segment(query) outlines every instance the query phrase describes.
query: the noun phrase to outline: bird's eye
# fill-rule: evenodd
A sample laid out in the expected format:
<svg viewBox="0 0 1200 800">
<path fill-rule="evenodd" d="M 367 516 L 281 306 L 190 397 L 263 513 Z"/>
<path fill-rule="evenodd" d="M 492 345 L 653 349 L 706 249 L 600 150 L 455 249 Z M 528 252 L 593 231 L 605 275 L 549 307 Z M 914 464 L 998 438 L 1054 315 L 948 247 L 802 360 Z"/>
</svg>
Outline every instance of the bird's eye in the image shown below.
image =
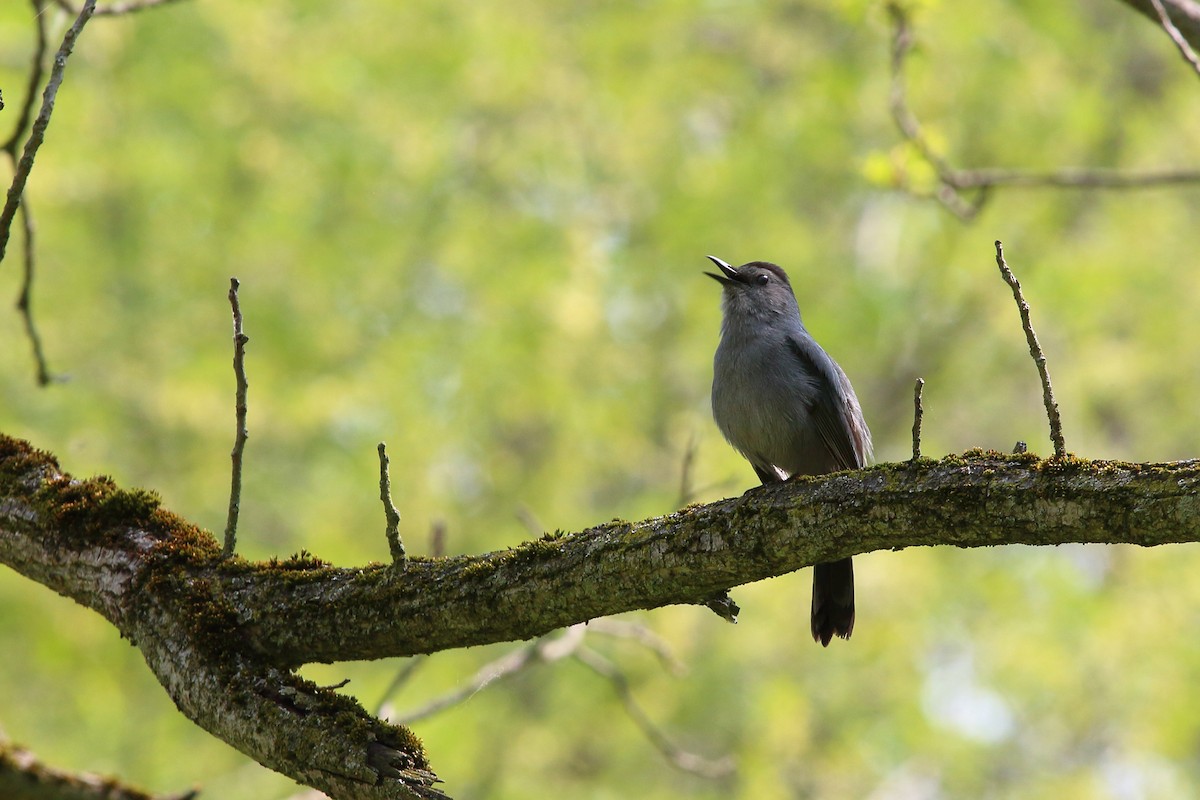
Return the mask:
<svg viewBox="0 0 1200 800">
<path fill-rule="evenodd" d="M 761 274 L 756 277 L 755 282 L 759 285 L 764 285 L 768 284 L 770 280 L 768 275 L 764 274 Z"/>
</svg>

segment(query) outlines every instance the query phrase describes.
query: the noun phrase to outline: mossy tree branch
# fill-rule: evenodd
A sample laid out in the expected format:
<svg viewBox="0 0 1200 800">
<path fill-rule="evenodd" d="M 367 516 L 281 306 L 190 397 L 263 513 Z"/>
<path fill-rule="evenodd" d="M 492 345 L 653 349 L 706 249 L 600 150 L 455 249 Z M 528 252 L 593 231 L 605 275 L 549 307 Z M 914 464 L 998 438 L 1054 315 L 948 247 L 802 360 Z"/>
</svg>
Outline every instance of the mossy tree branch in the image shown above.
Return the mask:
<svg viewBox="0 0 1200 800">
<path fill-rule="evenodd" d="M 160 508 L 152 493 L 118 489 L 109 479 L 76 480 L 61 472 L 54 459 L 17 440 L 0 437 L 0 562 L 102 614 L 133 642 L 181 710 L 198 724 L 265 765 L 338 798 L 440 797 L 418 741 L 408 730 L 376 720 L 353 701 L 295 677 L 290 668 L 305 663 L 401 656 L 493 642 L 527 639 L 580 621 L 630 610 L 699 602 L 724 589 L 845 556 L 916 546 L 1039 545 L 1092 541 L 1149 545 L 1200 540 L 1200 460 L 1152 465 L 974 452 L 937 460 L 923 459 L 757 488 L 744 495 L 635 523 L 615 521 L 572 534 L 549 535 L 509 550 L 468 557 L 409 560 L 407 571 L 381 565 L 340 569 L 306 556 L 267 564 L 223 559 L 215 538 Z"/>
</svg>

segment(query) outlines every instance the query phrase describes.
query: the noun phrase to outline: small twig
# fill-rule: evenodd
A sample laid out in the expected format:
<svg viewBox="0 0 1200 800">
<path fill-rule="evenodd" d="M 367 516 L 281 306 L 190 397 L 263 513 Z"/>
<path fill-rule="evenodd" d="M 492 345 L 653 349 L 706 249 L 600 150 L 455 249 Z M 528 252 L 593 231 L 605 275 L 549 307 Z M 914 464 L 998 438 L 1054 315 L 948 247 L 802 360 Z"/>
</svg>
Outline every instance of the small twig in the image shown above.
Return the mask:
<svg viewBox="0 0 1200 800">
<path fill-rule="evenodd" d="M 231 277 L 228 297 L 232 308 L 234 332 L 234 354 L 233 365 L 236 382 L 236 394 L 235 405 L 236 427 L 235 442 L 231 454 L 232 466 L 231 489 L 227 520 L 224 536 L 223 555 L 228 558 L 233 556 L 236 545 L 236 534 L 239 514 L 242 477 L 243 454 L 248 434 L 246 427 L 248 386 L 244 364 L 245 346 L 250 339 L 243 333 L 243 320 L 238 297 L 240 283 L 236 277 Z"/>
<path fill-rule="evenodd" d="M 1200 59 L 1171 19 L 1167 11 L 1160 0 L 1149 0 L 1158 16 L 1162 26 L 1182 56 L 1200 77 Z"/>
<path fill-rule="evenodd" d="M 682 459 L 680 474 L 680 484 L 678 506 L 682 508 L 692 503 L 695 497 L 695 492 L 692 483 L 692 471 L 698 447 L 697 437 L 694 430 L 689 437 Z"/>
<path fill-rule="evenodd" d="M 1005 261 L 1001 243 L 998 239 L 995 243 L 996 262 L 1004 279 L 1012 289 L 1014 298 L 1017 304 L 1031 354 L 1037 367 L 1043 388 L 1043 398 L 1050 429 L 1050 434 L 1055 450 L 1055 456 L 1060 459 L 1066 455 L 1065 441 L 1061 429 L 1061 421 L 1057 404 L 1054 397 L 1045 357 L 1030 321 L 1030 308 L 1023 296 L 1019 282 Z"/>
<path fill-rule="evenodd" d="M 430 533 L 430 555 L 435 558 L 440 558 L 444 556 L 446 552 L 447 528 L 446 521 L 439 519 L 432 522 Z"/>
<path fill-rule="evenodd" d="M 714 761 L 684 750 L 670 740 L 646 714 L 637 703 L 629 686 L 628 679 L 616 666 L 592 649 L 580 645 L 572 655 L 577 661 L 609 681 L 621 702 L 624 710 L 647 739 L 674 766 L 684 771 L 711 779 L 724 778 L 734 773 L 736 766 L 733 759 L 728 755 Z"/>
<path fill-rule="evenodd" d="M 377 447 L 380 463 L 380 498 L 385 510 L 386 522 L 386 536 L 394 566 L 407 567 L 407 558 L 405 549 L 399 533 L 400 515 L 391 498 L 391 488 L 389 470 L 390 461 L 386 453 L 386 443 L 380 442 Z"/>
<path fill-rule="evenodd" d="M 921 439 L 923 416 L 923 402 L 922 398 L 924 382 L 923 378 L 917 378 L 914 387 L 914 422 L 912 430 L 912 460 L 915 461 L 921 457 Z"/>
<path fill-rule="evenodd" d="M 20 203 L 37 152 L 44 140 L 54 106 L 57 93 L 63 79 L 67 61 L 84 26 L 92 16 L 95 6 L 95 0 L 86 0 L 75 21 L 66 33 L 55 56 L 52 70 L 44 92 L 40 110 L 32 125 L 21 156 L 17 164 L 4 207 L 0 214 L 0 263 L 6 253 L 16 209 Z"/>
</svg>

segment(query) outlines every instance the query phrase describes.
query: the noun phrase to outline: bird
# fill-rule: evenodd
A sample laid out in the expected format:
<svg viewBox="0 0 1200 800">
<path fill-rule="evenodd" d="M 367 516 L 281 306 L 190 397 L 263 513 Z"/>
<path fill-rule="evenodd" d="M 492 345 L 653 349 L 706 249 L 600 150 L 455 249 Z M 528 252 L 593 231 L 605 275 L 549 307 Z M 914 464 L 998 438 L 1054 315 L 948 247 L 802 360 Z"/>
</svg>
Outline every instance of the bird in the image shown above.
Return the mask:
<svg viewBox="0 0 1200 800">
<path fill-rule="evenodd" d="M 722 284 L 722 325 L 715 355 L 711 400 L 714 420 L 728 442 L 749 461 L 763 485 L 781 482 L 797 475 L 816 475 L 865 467 L 872 455 L 871 436 L 854 390 L 844 371 L 813 338 L 803 324 L 797 300 L 786 272 L 774 262 L 752 261 L 735 268 L 718 257 L 707 256 L 721 271 L 704 273 Z M 827 647 L 834 636 L 849 640 L 855 625 L 853 561 L 848 557 L 814 565 L 810 626 L 813 640 Z"/>
</svg>

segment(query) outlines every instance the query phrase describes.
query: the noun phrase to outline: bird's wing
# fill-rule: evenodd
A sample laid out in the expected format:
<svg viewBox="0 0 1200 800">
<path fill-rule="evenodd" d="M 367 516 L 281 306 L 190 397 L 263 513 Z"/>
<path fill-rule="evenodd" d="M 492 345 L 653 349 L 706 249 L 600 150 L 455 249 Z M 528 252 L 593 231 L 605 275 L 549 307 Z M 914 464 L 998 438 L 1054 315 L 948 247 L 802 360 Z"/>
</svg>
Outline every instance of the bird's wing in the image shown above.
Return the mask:
<svg viewBox="0 0 1200 800">
<path fill-rule="evenodd" d="M 822 441 L 841 469 L 852 469 L 865 466 L 871 447 L 869 433 L 863 421 L 858 402 L 848 378 L 838 365 L 810 337 L 806 343 L 795 337 L 788 337 L 788 347 L 809 375 L 813 375 L 819 384 L 808 409 Z"/>
</svg>

